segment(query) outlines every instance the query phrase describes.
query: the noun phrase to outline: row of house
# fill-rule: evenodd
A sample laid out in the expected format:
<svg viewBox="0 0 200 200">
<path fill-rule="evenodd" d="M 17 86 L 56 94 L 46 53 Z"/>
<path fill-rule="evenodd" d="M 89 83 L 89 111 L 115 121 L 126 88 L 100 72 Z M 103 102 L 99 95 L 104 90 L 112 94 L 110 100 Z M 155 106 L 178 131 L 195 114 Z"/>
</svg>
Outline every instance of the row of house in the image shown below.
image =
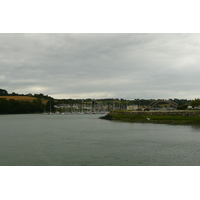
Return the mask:
<svg viewBox="0 0 200 200">
<path fill-rule="evenodd" d="M 71 112 L 75 111 L 90 112 L 99 112 L 115 110 L 126 110 L 130 111 L 139 110 L 173 110 L 177 109 L 175 104 L 172 105 L 168 103 L 160 103 L 157 105 L 150 106 L 148 105 L 132 105 L 116 103 L 110 104 L 96 103 L 98 104 L 86 104 L 79 103 L 75 104 L 63 104 L 55 105 L 55 108 L 63 112 Z"/>
</svg>

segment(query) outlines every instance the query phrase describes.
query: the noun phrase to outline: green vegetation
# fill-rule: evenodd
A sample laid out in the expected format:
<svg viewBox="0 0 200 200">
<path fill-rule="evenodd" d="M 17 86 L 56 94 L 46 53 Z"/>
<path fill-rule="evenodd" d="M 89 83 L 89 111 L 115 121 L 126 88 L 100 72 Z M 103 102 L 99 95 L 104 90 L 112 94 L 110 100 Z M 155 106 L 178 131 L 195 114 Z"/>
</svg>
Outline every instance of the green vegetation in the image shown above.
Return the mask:
<svg viewBox="0 0 200 200">
<path fill-rule="evenodd" d="M 46 105 L 42 104 L 42 100 L 40 99 L 36 99 L 31 102 L 29 101 L 20 101 L 12 99 L 7 100 L 4 98 L 0 98 L 0 114 L 19 114 L 36 113 L 40 113 L 44 112 L 45 106 Z M 52 112 L 54 109 L 54 105 L 52 101 L 51 106 L 51 108 Z M 48 109 L 50 105 L 49 101 L 46 106 Z"/>
<path fill-rule="evenodd" d="M 196 99 L 192 101 L 191 102 L 191 106 L 194 108 L 199 106 L 200 104 L 200 99 Z"/>
<path fill-rule="evenodd" d="M 1 96 L 5 95 L 8 95 L 8 92 L 6 90 L 2 89 L 0 89 L 0 96 L 3 95 Z"/>
<path fill-rule="evenodd" d="M 147 115 L 141 115 L 117 114 L 109 114 L 106 116 L 101 118 L 104 119 L 113 120 L 117 120 L 129 122 L 138 122 L 155 123 L 161 123 L 178 124 L 200 124 L 200 116 L 171 116 Z M 146 118 L 150 118 L 149 120 Z"/>
</svg>

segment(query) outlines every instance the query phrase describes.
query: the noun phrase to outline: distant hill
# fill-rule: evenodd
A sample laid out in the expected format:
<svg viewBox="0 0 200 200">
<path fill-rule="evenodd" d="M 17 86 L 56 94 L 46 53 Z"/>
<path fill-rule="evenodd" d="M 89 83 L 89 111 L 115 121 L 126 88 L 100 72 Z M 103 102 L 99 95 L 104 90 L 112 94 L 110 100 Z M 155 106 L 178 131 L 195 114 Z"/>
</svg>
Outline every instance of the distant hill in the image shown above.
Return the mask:
<svg viewBox="0 0 200 200">
<path fill-rule="evenodd" d="M 28 101 L 32 102 L 34 100 L 39 98 L 27 96 L 0 96 L 0 98 L 4 98 L 8 100 L 12 99 L 20 101 Z M 48 100 L 44 99 L 41 98 L 43 104 L 45 104 L 49 101 Z"/>
<path fill-rule="evenodd" d="M 14 92 L 10 93 L 9 93 L 4 89 L 0 89 L 0 98 L 5 98 L 7 100 L 14 99 L 12 100 L 23 101 L 27 101 L 32 102 L 33 100 L 40 99 L 42 100 L 42 104 L 47 104 L 48 100 L 49 101 L 55 100 L 53 98 L 47 95 L 41 94 L 43 93 L 37 94 L 32 95 L 31 93 L 24 95 L 26 94 L 19 94 Z"/>
</svg>

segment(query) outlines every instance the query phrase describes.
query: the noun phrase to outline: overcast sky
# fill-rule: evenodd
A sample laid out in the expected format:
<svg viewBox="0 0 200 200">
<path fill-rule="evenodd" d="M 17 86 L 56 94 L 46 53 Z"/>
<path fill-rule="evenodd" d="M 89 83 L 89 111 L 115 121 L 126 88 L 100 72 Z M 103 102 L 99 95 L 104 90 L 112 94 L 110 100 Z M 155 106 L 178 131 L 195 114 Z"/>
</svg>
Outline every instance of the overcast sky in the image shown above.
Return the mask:
<svg viewBox="0 0 200 200">
<path fill-rule="evenodd" d="M 135 33 L 121 34 L 88 34 L 84 33 L 70 34 L 13 34 L 0 34 L 0 88 L 5 89 L 10 93 L 14 92 L 22 94 L 33 93 L 31 94 L 40 93 L 47 94 L 55 98 L 114 98 L 134 99 L 138 98 L 143 99 L 156 99 L 183 98 L 192 99 L 200 97 L 200 83 L 199 79 L 200 71 L 200 34 L 152 34 L 148 33 L 144 34 Z"/>
</svg>

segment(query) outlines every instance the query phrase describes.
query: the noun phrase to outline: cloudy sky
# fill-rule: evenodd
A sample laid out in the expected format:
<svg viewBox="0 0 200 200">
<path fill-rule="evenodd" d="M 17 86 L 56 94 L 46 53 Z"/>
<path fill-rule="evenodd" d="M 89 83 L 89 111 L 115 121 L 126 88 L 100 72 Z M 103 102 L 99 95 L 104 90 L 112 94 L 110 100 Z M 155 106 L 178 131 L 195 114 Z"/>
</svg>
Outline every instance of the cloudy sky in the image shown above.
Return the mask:
<svg viewBox="0 0 200 200">
<path fill-rule="evenodd" d="M 13 33 L 7 34 L 1 33 L 0 38 L 0 88 L 5 89 L 10 93 L 14 92 L 22 94 L 33 93 L 31 94 L 40 93 L 47 94 L 55 98 L 118 98 L 133 99 L 138 98 L 142 99 L 175 98 L 183 98 L 192 99 L 200 97 L 200 83 L 199 79 L 200 69 L 200 34 L 166 34 L 150 34 L 152 33 L 141 34 L 137 33 L 117 34 L 105 33 L 95 34 L 91 33 L 63 34 L 58 33 L 52 34 L 15 34 Z"/>
</svg>

